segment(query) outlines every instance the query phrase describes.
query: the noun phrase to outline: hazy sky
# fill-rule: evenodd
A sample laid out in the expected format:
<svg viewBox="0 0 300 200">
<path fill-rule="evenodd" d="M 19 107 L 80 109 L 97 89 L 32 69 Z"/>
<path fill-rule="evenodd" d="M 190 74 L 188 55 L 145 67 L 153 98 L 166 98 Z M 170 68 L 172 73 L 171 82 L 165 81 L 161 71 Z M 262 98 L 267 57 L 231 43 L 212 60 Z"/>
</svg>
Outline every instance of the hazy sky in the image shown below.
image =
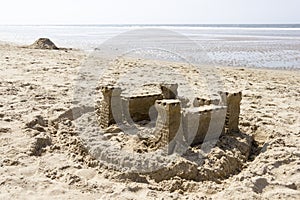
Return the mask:
<svg viewBox="0 0 300 200">
<path fill-rule="evenodd" d="M 0 24 L 148 24 L 178 24 L 229 23 L 233 24 L 240 23 L 300 23 L 300 0 L 104 0 L 8 0 L 2 0 L 0 5 Z"/>
</svg>

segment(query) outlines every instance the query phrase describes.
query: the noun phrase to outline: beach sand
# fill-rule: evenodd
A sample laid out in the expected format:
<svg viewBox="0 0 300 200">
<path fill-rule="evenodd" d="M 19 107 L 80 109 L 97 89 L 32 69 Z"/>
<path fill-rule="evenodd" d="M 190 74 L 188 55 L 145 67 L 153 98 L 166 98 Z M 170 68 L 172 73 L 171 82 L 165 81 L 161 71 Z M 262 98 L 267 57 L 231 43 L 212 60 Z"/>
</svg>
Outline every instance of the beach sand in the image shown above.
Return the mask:
<svg viewBox="0 0 300 200">
<path fill-rule="evenodd" d="M 77 134 L 72 116 L 51 125 L 51 120 L 63 113 L 67 114 L 74 105 L 73 97 L 78 74 L 89 55 L 79 50 L 44 50 L 23 48 L 7 44 L 0 44 L 0 51 L 0 199 L 76 199 L 198 199 L 202 198 L 223 199 L 300 199 L 300 71 L 296 71 L 216 66 L 215 71 L 220 77 L 226 90 L 242 90 L 243 94 L 240 118 L 240 128 L 242 132 L 253 139 L 250 155 L 242 164 L 227 173 L 225 177 L 213 179 L 209 178 L 204 181 L 189 180 L 176 176 L 167 177 L 161 181 L 155 181 L 149 176 L 138 176 L 119 173 L 99 162 L 87 150 L 84 146 L 83 138 Z M 164 71 L 158 66 L 167 66 L 180 70 L 180 74 L 186 74 L 188 78 L 187 84 L 195 86 L 196 91 L 205 93 L 198 75 L 191 72 L 189 67 L 178 63 L 168 63 L 160 61 L 147 61 L 133 59 L 129 60 L 119 60 L 107 73 L 104 81 L 113 82 L 113 77 L 123 73 L 133 68 L 143 66 L 145 71 L 140 69 L 132 75 L 130 79 L 122 78 L 120 84 L 129 87 L 126 92 L 130 93 L 137 83 L 146 80 L 142 75 L 151 69 L 157 73 L 153 82 L 168 78 L 168 71 Z M 183 96 L 190 94 L 186 90 L 178 88 Z M 224 171 L 221 165 L 215 170 Z M 230 167 L 231 162 L 223 164 Z M 119 134 L 114 139 L 120 139 Z"/>
</svg>

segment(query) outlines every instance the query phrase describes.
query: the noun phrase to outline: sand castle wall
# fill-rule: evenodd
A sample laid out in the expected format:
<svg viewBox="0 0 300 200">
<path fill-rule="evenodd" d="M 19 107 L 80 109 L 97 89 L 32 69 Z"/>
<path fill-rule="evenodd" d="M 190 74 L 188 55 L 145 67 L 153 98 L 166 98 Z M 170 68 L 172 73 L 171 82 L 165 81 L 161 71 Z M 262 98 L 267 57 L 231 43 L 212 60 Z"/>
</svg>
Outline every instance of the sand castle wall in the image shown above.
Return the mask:
<svg viewBox="0 0 300 200">
<path fill-rule="evenodd" d="M 186 142 L 190 145 L 194 145 L 201 144 L 205 139 L 209 140 L 213 139 L 217 139 L 220 135 L 220 134 L 224 132 L 224 121 L 226 113 L 226 106 L 217 106 L 212 105 L 208 106 L 205 106 L 193 108 L 188 109 L 184 110 L 182 120 L 184 137 Z"/>
<path fill-rule="evenodd" d="M 144 96 L 140 96 L 126 97 L 128 98 L 123 97 L 122 100 L 123 108 L 127 109 L 129 110 L 123 110 L 123 112 L 125 119 L 131 119 L 135 122 L 146 120 L 156 119 L 157 115 L 157 111 L 154 109 L 154 105 L 156 101 L 162 99 L 162 95 L 160 94 L 153 94 L 151 95 Z"/>
</svg>

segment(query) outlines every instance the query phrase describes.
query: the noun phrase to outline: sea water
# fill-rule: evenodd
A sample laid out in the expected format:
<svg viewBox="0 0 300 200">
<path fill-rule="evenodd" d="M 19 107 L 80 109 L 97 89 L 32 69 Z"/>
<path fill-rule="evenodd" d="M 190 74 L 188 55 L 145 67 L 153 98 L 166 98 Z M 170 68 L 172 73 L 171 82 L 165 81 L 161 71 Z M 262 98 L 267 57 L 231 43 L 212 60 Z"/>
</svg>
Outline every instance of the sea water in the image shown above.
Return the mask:
<svg viewBox="0 0 300 200">
<path fill-rule="evenodd" d="M 104 42 L 121 34 L 130 31 L 145 29 L 158 29 L 171 30 L 198 44 L 199 49 L 190 48 L 187 46 L 183 49 L 186 54 L 194 55 L 199 51 L 204 52 L 211 64 L 218 65 L 245 67 L 264 67 L 294 69 L 300 69 L 300 25 L 295 24 L 279 25 L 211 25 L 206 24 L 202 25 L 50 25 L 20 26 L 12 25 L 0 26 L 0 41 L 16 43 L 22 45 L 27 45 L 32 43 L 37 39 L 43 37 L 50 38 L 58 47 L 68 47 L 81 49 L 92 52 L 95 48 L 99 48 Z M 180 44 L 185 41 L 178 41 L 175 37 L 172 45 Z"/>
</svg>

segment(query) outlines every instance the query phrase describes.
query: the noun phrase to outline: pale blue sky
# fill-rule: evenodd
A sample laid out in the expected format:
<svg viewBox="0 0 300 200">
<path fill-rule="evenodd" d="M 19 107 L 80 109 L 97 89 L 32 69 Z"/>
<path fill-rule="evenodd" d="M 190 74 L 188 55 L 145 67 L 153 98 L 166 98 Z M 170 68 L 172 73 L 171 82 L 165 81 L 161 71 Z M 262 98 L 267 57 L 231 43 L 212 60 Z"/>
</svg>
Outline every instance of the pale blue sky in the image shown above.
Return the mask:
<svg viewBox="0 0 300 200">
<path fill-rule="evenodd" d="M 182 24 L 225 23 L 233 24 L 250 23 L 300 23 L 300 0 L 105 0 L 12 0 L 2 0 L 0 6 L 0 24 Z"/>
</svg>

